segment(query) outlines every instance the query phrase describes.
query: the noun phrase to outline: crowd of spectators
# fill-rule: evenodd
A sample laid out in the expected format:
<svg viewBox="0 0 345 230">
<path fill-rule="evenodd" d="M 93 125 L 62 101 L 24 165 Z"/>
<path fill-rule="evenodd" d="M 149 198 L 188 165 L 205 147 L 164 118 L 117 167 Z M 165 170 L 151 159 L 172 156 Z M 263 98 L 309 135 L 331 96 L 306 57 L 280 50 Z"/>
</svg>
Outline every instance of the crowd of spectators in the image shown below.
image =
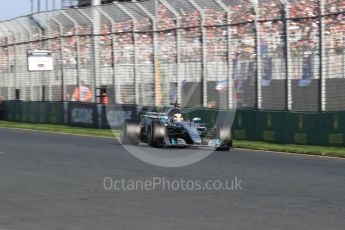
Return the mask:
<svg viewBox="0 0 345 230">
<path fill-rule="evenodd" d="M 258 13 L 260 21 L 261 20 L 272 20 L 281 19 L 283 15 L 284 6 L 282 4 L 279 0 L 260 0 L 258 6 L 258 12 L 254 12 L 257 13 Z"/>
<path fill-rule="evenodd" d="M 319 48 L 319 39 L 320 35 L 319 30 L 319 20 L 311 19 L 303 19 L 305 20 L 292 21 L 290 22 L 289 31 L 289 38 L 290 48 L 292 56 L 303 56 L 307 52 L 318 52 Z"/>
<path fill-rule="evenodd" d="M 163 31 L 158 33 L 158 47 L 159 45 L 158 53 L 158 57 L 161 63 L 176 63 L 177 61 L 177 44 L 176 31 L 172 30 L 168 30 L 170 31 Z"/>
<path fill-rule="evenodd" d="M 325 28 L 324 43 L 326 50 L 327 53 L 334 54 L 342 54 L 344 50 L 345 42 L 345 14 L 337 14 L 339 15 L 334 15 L 325 17 Z"/>
<path fill-rule="evenodd" d="M 155 58 L 163 63 L 175 63 L 177 59 L 177 46 L 179 41 L 181 62 L 201 62 L 204 43 L 206 48 L 205 53 L 207 61 L 228 61 L 229 57 L 243 60 L 255 58 L 256 50 L 255 18 L 260 20 L 258 24 L 260 51 L 262 56 L 279 57 L 284 55 L 285 45 L 284 5 L 278 0 L 260 0 L 256 8 L 251 0 L 223 0 L 222 2 L 228 7 L 228 13 L 215 3 L 210 4 L 205 1 L 197 2 L 200 6 L 202 13 L 192 5 L 186 2 L 176 1 L 169 2 L 178 14 L 180 18 L 176 18 L 173 12 L 160 3 L 156 7 L 156 20 L 154 24 L 143 11 L 133 22 L 130 18 L 126 18 L 122 21 L 116 21 L 114 25 L 105 19 L 100 20 L 101 24 L 97 41 L 99 49 L 100 62 L 102 66 L 111 66 L 115 64 L 132 64 L 136 61 L 140 64 L 150 64 L 154 62 L 154 50 L 155 47 L 159 56 Z M 320 12 L 318 0 L 288 0 L 288 10 L 286 18 L 290 19 L 288 28 L 291 54 L 295 56 L 302 56 L 307 52 L 318 52 L 319 48 L 320 26 L 318 16 Z M 68 23 L 63 27 L 64 43 L 62 49 L 64 56 L 64 64 L 66 68 L 77 68 L 77 49 L 80 53 L 80 68 L 86 68 L 90 67 L 92 56 L 92 26 L 84 22 L 75 28 L 65 17 L 61 16 L 62 23 Z M 345 27 L 345 15 L 336 13 L 345 12 L 345 0 L 325 0 L 325 14 L 336 14 L 331 16 L 324 16 L 325 22 L 325 46 L 328 53 L 341 53 L 344 47 Z M 54 40 L 56 44 L 52 49 L 58 53 L 62 50 L 59 38 Z M 204 24 L 205 28 L 203 35 L 201 13 L 205 16 Z M 0 49 L 1 57 L 6 55 L 5 49 Z M 1 37 L 0 45 L 4 45 L 7 41 Z M 58 31 L 53 31 L 52 36 L 58 37 Z M 156 36 L 156 45 L 153 44 Z M 108 7 L 116 7 L 114 4 Z M 79 14 L 75 12 L 70 15 Z"/>
<path fill-rule="evenodd" d="M 285 52 L 285 30 L 284 23 L 281 19 L 276 21 L 268 21 L 260 23 L 259 26 L 260 37 L 260 46 L 261 50 L 260 51 L 262 56 L 279 57 L 279 58 L 284 56 Z"/>
<path fill-rule="evenodd" d="M 343 65 L 344 61 L 345 35 L 345 14 L 338 14 L 345 11 L 345 2 L 342 0 L 326 0 L 327 3 L 325 9 L 326 14 L 330 14 L 324 18 L 325 33 L 324 36 L 324 44 L 326 56 L 325 65 L 324 69 L 326 74 L 328 78 L 332 78 L 343 77 L 344 71 Z"/>
<path fill-rule="evenodd" d="M 345 11 L 345 2 L 342 0 L 325 0 L 325 13 L 328 14 L 341 13 Z"/>
<path fill-rule="evenodd" d="M 289 8 L 290 13 L 289 17 L 292 18 L 297 18 L 314 17 L 320 14 L 319 4 L 319 0 L 290 0 L 290 10 Z"/>
</svg>

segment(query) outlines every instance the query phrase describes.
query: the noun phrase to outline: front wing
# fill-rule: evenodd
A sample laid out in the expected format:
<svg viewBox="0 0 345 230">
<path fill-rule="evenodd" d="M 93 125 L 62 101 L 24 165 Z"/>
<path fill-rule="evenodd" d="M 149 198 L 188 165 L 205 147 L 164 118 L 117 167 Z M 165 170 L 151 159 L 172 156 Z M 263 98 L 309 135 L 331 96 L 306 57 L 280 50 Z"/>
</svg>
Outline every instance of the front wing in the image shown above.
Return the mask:
<svg viewBox="0 0 345 230">
<path fill-rule="evenodd" d="M 168 143 L 168 141 L 166 141 L 165 147 L 201 147 L 206 148 L 204 147 L 214 148 L 229 147 L 222 143 L 220 139 L 212 139 L 204 141 L 201 143 L 192 144 L 188 144 L 182 139 L 178 138 L 177 140 L 173 139 L 170 139 Z"/>
</svg>

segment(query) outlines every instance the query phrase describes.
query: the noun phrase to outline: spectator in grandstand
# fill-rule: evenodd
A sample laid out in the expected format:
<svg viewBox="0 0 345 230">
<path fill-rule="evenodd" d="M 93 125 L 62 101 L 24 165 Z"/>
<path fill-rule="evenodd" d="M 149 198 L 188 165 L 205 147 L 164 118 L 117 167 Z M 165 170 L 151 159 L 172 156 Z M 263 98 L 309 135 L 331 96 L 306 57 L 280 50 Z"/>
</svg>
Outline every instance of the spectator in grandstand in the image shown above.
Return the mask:
<svg viewBox="0 0 345 230">
<path fill-rule="evenodd" d="M 208 62 L 233 61 L 227 59 L 230 51 L 230 57 L 235 58 L 238 63 L 255 60 L 255 39 L 254 20 L 257 15 L 260 20 L 269 20 L 268 22 L 263 21 L 259 22 L 261 54 L 268 56 L 263 58 L 263 79 L 270 79 L 272 74 L 267 70 L 272 67 L 272 58 L 284 55 L 284 25 L 282 20 L 270 21 L 274 19 L 282 19 L 282 3 L 278 0 L 258 0 L 259 11 L 255 12 L 252 0 L 237 0 L 235 1 L 222 1 L 229 8 L 231 27 L 231 42 L 229 50 L 227 40 L 227 13 L 219 7 L 213 7 L 203 1 L 197 2 L 202 8 L 205 14 L 206 34 L 206 40 L 202 37 L 200 12 L 188 3 L 180 4 L 181 1 L 168 1 L 180 15 L 180 29 L 176 29 L 177 20 L 170 10 L 160 3 L 156 4 L 157 8 L 154 12 L 156 12 L 158 35 L 158 57 L 162 63 L 176 63 L 177 51 L 177 31 L 181 36 L 179 42 L 182 62 L 198 62 L 202 61 L 203 42 L 206 42 L 206 56 Z M 112 66 L 115 59 L 115 64 L 133 64 L 135 54 L 134 44 L 137 49 L 136 55 L 137 61 L 141 64 L 151 64 L 153 60 L 153 50 L 152 21 L 144 14 L 139 15 L 135 24 L 131 19 L 116 20 L 115 24 L 111 25 L 107 22 L 102 22 L 100 29 L 100 60 L 103 67 Z M 290 0 L 290 26 L 289 30 L 291 54 L 301 59 L 306 51 L 313 52 L 319 48 L 319 19 L 306 19 L 319 15 L 319 0 Z M 81 67 L 89 68 L 92 56 L 92 40 L 90 36 L 91 30 L 91 24 L 79 24 L 76 29 L 71 25 L 66 24 L 63 29 L 64 35 L 64 68 L 76 68 L 77 48 L 79 49 Z M 342 55 L 344 48 L 345 17 L 341 13 L 337 16 L 325 17 L 325 40 L 326 52 L 338 55 Z M 345 10 L 345 0 L 326 0 L 325 8 L 327 13 L 337 13 Z M 2 60 L 3 64 L 0 63 L 0 69 L 8 68 L 7 57 Z M 112 25 L 115 32 L 114 42 L 110 34 Z M 60 45 L 57 38 L 55 48 L 59 53 Z M 9 55 L 7 50 L 0 50 L 0 54 Z M 305 68 L 303 78 L 308 78 L 308 72 Z M 40 42 L 33 42 L 31 46 L 38 46 Z M 79 48 L 77 45 L 77 32 L 79 36 Z M 8 43 L 3 38 L 0 43 Z M 115 45 L 115 53 L 113 53 L 113 41 Z M 133 35 L 134 23 L 136 33 Z M 54 30 L 54 36 L 59 35 Z M 266 44 L 261 43 L 262 39 Z M 297 76 L 301 75 L 300 70 Z"/>
<path fill-rule="evenodd" d="M 272 78 L 272 59 L 271 57 L 267 57 L 263 59 L 263 71 L 262 82 L 262 86 L 269 86 L 271 82 Z"/>
<path fill-rule="evenodd" d="M 312 52 L 305 52 L 303 57 L 303 61 L 302 74 L 301 78 L 299 82 L 299 86 L 304 87 L 310 85 L 310 84 L 312 77 Z"/>
<path fill-rule="evenodd" d="M 297 1 L 291 1 L 290 8 L 290 16 L 293 18 L 309 17 L 313 17 L 319 14 L 319 0 L 299 0 Z"/>
<path fill-rule="evenodd" d="M 89 86 L 86 85 L 84 81 L 81 81 L 81 85 L 78 87 L 76 87 L 73 93 L 72 101 L 88 102 L 92 102 L 93 98 L 93 94 L 92 91 Z"/>
<path fill-rule="evenodd" d="M 345 2 L 342 0 L 326 0 L 325 9 L 326 13 L 329 14 L 341 12 L 344 12 L 345 10 Z"/>
<path fill-rule="evenodd" d="M 210 109 L 216 108 L 217 103 L 215 102 L 217 101 L 211 101 L 207 103 L 207 108 Z"/>
</svg>

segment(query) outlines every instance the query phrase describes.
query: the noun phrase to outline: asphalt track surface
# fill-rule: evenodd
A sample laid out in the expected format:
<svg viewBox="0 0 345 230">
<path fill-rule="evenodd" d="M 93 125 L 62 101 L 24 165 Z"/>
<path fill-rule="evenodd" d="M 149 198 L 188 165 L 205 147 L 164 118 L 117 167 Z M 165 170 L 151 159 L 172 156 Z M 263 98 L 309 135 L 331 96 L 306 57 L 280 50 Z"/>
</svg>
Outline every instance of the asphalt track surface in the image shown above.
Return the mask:
<svg viewBox="0 0 345 230">
<path fill-rule="evenodd" d="M 265 152 L 234 150 L 228 153 L 217 152 L 200 162 L 187 167 L 177 168 L 165 168 L 149 165 L 138 160 L 128 153 L 112 139 L 86 137 L 16 130 L 0 129 L 0 230 L 13 230 L 17 229 L 30 230 L 67 230 L 72 229 L 89 230 L 136 230 L 155 229 L 164 230 L 177 229 L 181 230 L 246 229 L 254 230 L 285 229 L 323 230 L 344 229 L 345 223 L 345 160 Z M 166 191 L 161 190 L 147 191 L 108 191 L 104 189 L 103 182 L 105 177 L 149 180 L 155 177 L 164 177 L 170 180 L 183 178 L 195 180 L 230 180 L 237 176 L 242 182 L 242 190 L 232 191 Z"/>
</svg>

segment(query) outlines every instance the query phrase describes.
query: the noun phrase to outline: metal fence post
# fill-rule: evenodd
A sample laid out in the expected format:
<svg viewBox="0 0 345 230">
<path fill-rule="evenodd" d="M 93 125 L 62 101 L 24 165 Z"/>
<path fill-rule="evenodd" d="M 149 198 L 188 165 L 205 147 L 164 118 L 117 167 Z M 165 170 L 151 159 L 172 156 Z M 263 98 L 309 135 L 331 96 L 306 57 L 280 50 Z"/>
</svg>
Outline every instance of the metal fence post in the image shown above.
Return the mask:
<svg viewBox="0 0 345 230">
<path fill-rule="evenodd" d="M 177 89 L 177 93 L 176 97 L 178 105 L 179 103 L 180 105 L 182 101 L 181 98 L 182 87 L 181 72 L 181 35 L 180 30 L 181 22 L 179 13 L 166 1 L 164 0 L 157 0 L 160 2 L 173 14 L 176 19 L 176 30 L 175 28 L 176 34 L 176 62 L 177 68 L 176 66 L 177 72 L 176 79 Z"/>
<path fill-rule="evenodd" d="M 27 47 L 30 49 L 32 49 L 31 43 L 32 41 L 32 35 L 30 30 L 20 21 L 18 21 L 18 24 L 27 32 L 28 38 L 28 42 L 29 46 Z M 14 68 L 16 81 L 15 85 L 16 89 L 19 88 L 18 85 L 18 67 L 19 67 L 17 63 L 17 59 L 15 57 L 15 64 L 16 68 Z M 28 73 L 28 77 L 29 77 L 32 85 L 33 81 L 32 77 L 34 74 L 27 69 Z M 16 50 L 17 41 L 14 47 L 16 55 L 18 55 L 17 52 L 17 48 Z M 30 100 L 32 100 L 32 97 L 33 93 L 31 90 L 30 95 Z M 37 85 L 37 82 L 33 82 L 36 83 Z M 36 78 L 37 80 L 37 77 Z"/>
<path fill-rule="evenodd" d="M 134 57 L 134 80 L 135 98 L 135 104 L 138 105 L 139 105 L 139 77 L 137 73 L 138 72 L 137 70 L 138 60 L 137 55 L 138 55 L 136 35 L 136 24 L 137 22 L 133 15 L 124 7 L 120 4 L 118 2 L 114 2 L 115 5 L 123 12 L 129 17 L 131 18 L 132 24 L 132 37 L 133 41 Z"/>
<path fill-rule="evenodd" d="M 284 26 L 284 31 L 285 59 L 286 76 L 285 83 L 285 110 L 287 111 L 291 110 L 292 104 L 292 92 L 290 74 L 290 66 L 291 66 L 290 62 L 291 62 L 290 58 L 290 54 L 289 33 L 289 22 L 288 18 L 289 14 L 289 4 L 288 2 L 284 0 L 280 0 L 280 1 L 282 5 L 282 18 Z"/>
<path fill-rule="evenodd" d="M 116 103 L 116 95 L 115 91 L 116 75 L 116 47 L 115 49 L 116 44 L 115 27 L 114 29 L 115 21 L 110 16 L 99 7 L 96 8 L 102 13 L 100 14 L 104 15 L 111 24 L 111 32 L 112 50 L 112 68 L 113 72 L 112 77 L 113 97 L 114 103 Z"/>
<path fill-rule="evenodd" d="M 80 87 L 80 46 L 79 35 L 79 31 L 78 27 L 79 27 L 78 23 L 63 10 L 61 10 L 61 13 L 73 23 L 74 29 L 74 35 L 76 38 L 76 50 L 77 58 L 76 62 L 77 78 L 77 88 L 79 89 Z M 79 90 L 79 94 L 78 98 L 80 99 L 81 97 L 80 92 L 81 94 L 80 90 Z"/>
<path fill-rule="evenodd" d="M 289 19 L 290 15 L 290 4 L 287 0 L 285 3 L 285 11 L 284 9 L 285 15 L 285 35 L 286 41 L 285 39 L 286 53 L 286 71 L 287 91 L 287 102 L 286 107 L 287 105 L 287 110 L 290 111 L 292 110 L 292 99 L 293 101 L 292 94 L 292 89 L 291 70 L 291 58 L 290 39 L 290 31 L 289 33 L 290 21 Z"/>
<path fill-rule="evenodd" d="M 46 39 L 47 45 L 49 47 L 51 47 L 51 42 L 52 36 L 51 32 L 52 30 L 50 25 L 48 24 L 50 23 L 45 23 L 45 25 L 48 29 L 48 30 L 47 34 L 43 29 L 44 35 L 42 38 L 42 39 Z M 47 88 L 52 87 L 52 85 L 50 81 L 52 73 L 55 73 L 52 71 L 46 74 L 48 75 L 44 77 L 45 73 L 42 73 L 41 75 L 43 79 L 42 80 L 43 87 Z M 47 92 L 45 92 L 44 99 L 45 100 L 52 101 L 52 90 L 49 90 L 48 93 L 49 93 L 47 96 Z M 44 40 L 42 43 L 42 47 L 44 50 Z M 48 13 L 44 13 L 47 15 L 48 15 Z M 47 76 L 49 76 L 48 78 L 47 80 Z"/>
<path fill-rule="evenodd" d="M 206 40 L 205 21 L 205 15 L 203 9 L 193 0 L 188 0 L 186 1 L 190 2 L 193 7 L 198 11 L 199 11 L 201 18 L 200 28 L 202 36 L 202 43 L 201 41 L 202 47 L 202 77 L 201 75 L 202 82 L 201 80 L 202 88 L 202 106 L 206 108 L 207 106 L 208 108 L 208 102 L 207 83 L 207 67 L 206 69 L 207 63 L 206 55 L 207 49 L 206 44 L 207 38 Z"/>
<path fill-rule="evenodd" d="M 59 26 L 59 30 L 60 48 L 60 59 L 61 77 L 61 101 L 64 101 L 65 95 L 64 79 L 65 75 L 64 66 L 64 51 L 63 46 L 64 48 L 64 42 L 63 27 L 61 23 L 52 16 L 51 17 L 48 13 L 48 17 L 49 17 Z"/>
<path fill-rule="evenodd" d="M 233 80 L 231 75 L 232 71 L 232 67 L 231 50 L 232 50 L 231 43 L 231 12 L 227 6 L 220 0 L 215 0 L 215 1 L 227 14 L 227 52 L 228 72 L 228 78 L 227 76 L 228 84 L 228 107 L 229 109 L 233 109 L 236 108 L 236 104 L 233 99 Z"/>
<path fill-rule="evenodd" d="M 101 75 L 99 74 L 100 70 L 99 59 L 100 61 L 99 48 L 98 50 L 99 42 L 99 13 L 100 12 L 96 13 L 97 11 L 96 6 L 92 6 L 91 9 L 93 18 L 92 18 L 82 11 L 83 10 L 77 9 L 77 10 L 82 16 L 88 20 L 91 25 L 92 31 L 92 40 L 91 44 L 92 48 L 92 68 L 93 80 L 94 96 L 94 100 L 97 104 L 97 81 Z"/>
<path fill-rule="evenodd" d="M 35 42 L 40 45 L 38 45 L 38 49 L 42 49 L 43 47 L 44 32 L 44 29 L 31 15 L 27 17 L 30 22 L 32 22 L 33 26 L 36 30 L 37 34 L 39 34 L 39 39 L 32 40 L 32 42 Z M 42 86 L 44 85 L 45 78 L 43 72 L 36 72 L 32 74 L 34 74 L 36 79 L 36 86 L 39 87 L 40 96 L 38 96 L 37 100 L 43 101 L 45 100 L 45 96 L 43 90 L 44 90 Z M 34 34 L 33 33 L 33 31 L 28 29 L 30 31 L 30 35 Z M 23 27 L 27 27 L 23 24 L 22 25 Z M 20 20 L 19 23 L 22 23 Z"/>
<path fill-rule="evenodd" d="M 341 78 L 344 78 L 345 76 L 345 53 L 343 49 L 342 56 L 341 54 L 342 57 L 341 58 L 342 62 L 341 60 L 342 64 L 342 66 L 341 71 L 342 69 L 341 74 Z"/>
<path fill-rule="evenodd" d="M 12 44 L 16 53 L 16 37 L 15 33 L 13 33 L 11 29 L 4 23 L 2 24 L 1 24 L 6 30 L 6 31 L 12 35 L 13 39 Z M 7 51 L 7 70 L 7 77 L 9 80 L 10 59 L 9 48 L 10 45 L 7 41 L 7 47 L 6 45 Z M 7 82 L 7 98 L 5 99 L 9 100 L 7 99 L 11 100 L 11 93 L 9 89 L 10 89 L 9 84 L 9 82 Z M 14 74 L 15 81 L 15 85 L 17 85 L 18 78 L 17 75 L 17 69 Z M 17 65 L 16 60 L 15 58 L 15 62 L 16 68 L 18 68 Z"/>
<path fill-rule="evenodd" d="M 325 76 L 323 70 L 323 66 L 325 63 L 325 59 L 324 40 L 324 13 L 325 1 L 323 0 L 319 0 L 319 4 L 320 12 L 319 18 L 320 22 L 318 23 L 320 24 L 319 31 L 320 35 L 319 46 L 320 44 L 319 50 L 320 48 L 319 56 L 320 60 L 319 69 L 320 78 L 319 85 L 320 105 L 319 109 L 321 112 L 326 110 L 326 81 Z"/>
<path fill-rule="evenodd" d="M 8 39 L 6 43 L 7 53 L 7 69 L 6 73 L 7 81 L 9 78 L 10 60 L 9 50 L 9 46 L 12 45 L 15 47 L 16 40 L 16 36 L 15 35 L 12 31 L 7 25 L 6 27 L 6 23 L 2 23 L 1 25 L 3 26 L 6 31 L 7 32 L 12 35 L 13 38 L 12 43 L 13 44 L 9 44 Z M 8 80 L 7 82 L 7 93 L 6 98 L 7 100 L 11 100 L 11 93 L 9 89 L 10 89 Z M 17 81 L 17 74 L 15 70 L 15 77 L 14 75 L 15 81 L 16 83 Z M 16 62 L 15 65 L 17 66 Z"/>
<path fill-rule="evenodd" d="M 41 37 L 41 48 L 45 50 L 44 44 L 45 46 L 44 42 L 46 41 L 46 44 L 49 48 L 51 45 L 51 41 L 52 37 L 51 30 L 52 30 L 50 25 L 44 19 L 43 21 L 43 25 L 40 20 L 37 20 L 34 16 L 36 15 L 31 15 L 29 18 L 39 29 Z M 51 72 L 41 72 L 37 75 L 39 75 L 41 81 L 42 87 L 42 101 L 47 101 L 45 100 L 51 101 L 52 96 L 52 92 L 53 91 L 49 90 L 49 95 L 47 95 L 47 88 L 51 87 L 50 80 L 50 78 Z M 43 14 L 47 16 L 49 14 L 47 13 L 40 13 L 40 15 L 44 15 Z"/>
<path fill-rule="evenodd" d="M 135 1 L 135 2 L 140 9 L 149 17 L 152 23 L 152 31 L 153 43 L 152 41 L 153 49 L 153 72 L 155 79 L 155 88 L 154 86 L 155 94 L 155 106 L 161 106 L 161 101 L 159 97 L 157 96 L 161 93 L 159 92 L 158 91 L 158 83 L 156 80 L 158 73 L 158 67 L 157 62 L 159 61 L 158 58 L 158 53 L 157 42 L 158 44 L 157 37 L 157 33 L 156 18 L 141 5 L 140 2 Z"/>
<path fill-rule="evenodd" d="M 102 78 L 100 62 L 100 48 L 99 50 L 100 38 L 99 36 L 100 32 L 100 12 L 96 9 L 100 6 L 93 6 L 91 9 L 92 14 L 91 18 L 86 14 L 82 11 L 79 12 L 83 12 L 84 17 L 92 20 L 91 24 L 92 26 L 92 43 L 93 63 L 93 73 L 94 93 L 94 99 L 97 104 L 97 89 L 99 86 L 98 82 L 102 82 Z"/>
<path fill-rule="evenodd" d="M 44 36 L 45 30 L 43 26 L 42 28 L 42 25 L 32 16 L 34 15 L 29 15 L 28 17 L 35 26 L 36 29 L 37 27 L 37 30 L 40 36 L 40 48 L 43 48 L 43 41 L 45 38 L 45 34 Z"/>
<path fill-rule="evenodd" d="M 5 99 L 8 99 L 8 95 L 4 95 L 4 93 L 1 88 L 6 86 L 6 84 L 5 80 L 6 74 L 5 72 L 1 72 L 0 77 L 0 96 L 5 97 Z M 5 37 L 9 37 L 7 28 L 4 28 L 2 24 L 0 24 L 0 34 L 5 34 Z M 4 48 L 8 46 L 8 40 L 6 41 L 6 45 L 1 44 L 0 48 L 1 50 L 6 49 Z M 0 60 L 2 64 L 2 58 L 4 57 L 0 56 Z"/>
<path fill-rule="evenodd" d="M 262 109 L 262 83 L 261 64 L 261 59 L 260 40 L 260 30 L 259 21 L 260 15 L 259 4 L 257 1 L 253 0 L 252 1 L 254 7 L 255 21 L 254 23 L 255 27 L 254 32 L 255 30 L 255 34 L 256 54 L 256 75 L 257 79 L 256 80 L 256 106 L 254 106 L 258 109 Z"/>
</svg>

